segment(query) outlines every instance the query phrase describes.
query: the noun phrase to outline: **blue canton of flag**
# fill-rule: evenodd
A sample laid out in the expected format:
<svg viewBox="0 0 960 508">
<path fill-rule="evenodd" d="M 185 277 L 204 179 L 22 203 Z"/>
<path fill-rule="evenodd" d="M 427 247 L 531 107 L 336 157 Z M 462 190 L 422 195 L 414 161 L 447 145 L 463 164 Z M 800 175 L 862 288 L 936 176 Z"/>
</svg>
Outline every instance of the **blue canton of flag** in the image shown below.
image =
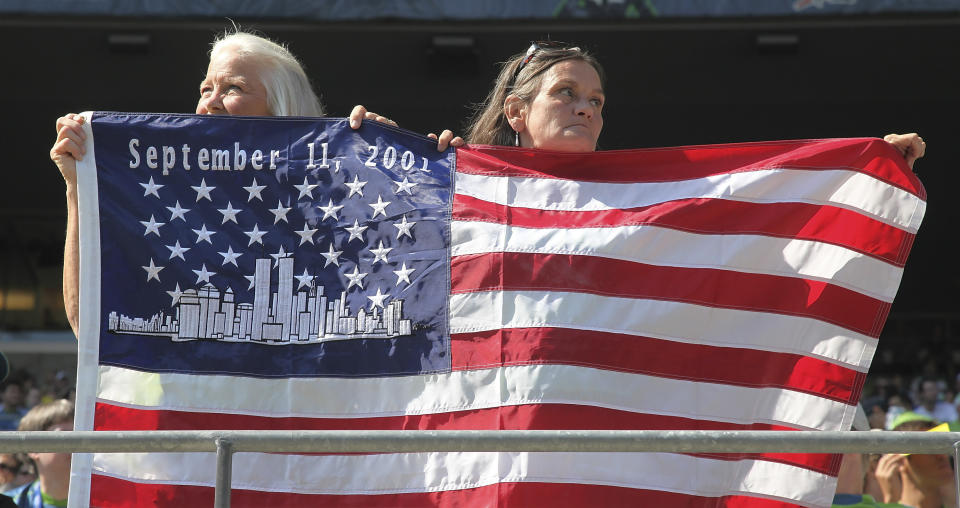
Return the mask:
<svg viewBox="0 0 960 508">
<path fill-rule="evenodd" d="M 366 123 L 356 132 L 340 119 L 283 119 L 303 126 L 295 133 L 270 129 L 275 119 L 109 114 L 97 116 L 92 129 L 98 146 L 124 146 L 124 150 L 102 150 L 97 160 L 102 267 L 100 364 L 159 371 L 275 377 L 398 375 L 449 370 L 450 365 L 448 324 L 450 189 L 454 153 L 428 150 L 435 142 L 390 127 Z M 185 127 L 204 129 L 203 146 L 195 146 Z"/>
</svg>

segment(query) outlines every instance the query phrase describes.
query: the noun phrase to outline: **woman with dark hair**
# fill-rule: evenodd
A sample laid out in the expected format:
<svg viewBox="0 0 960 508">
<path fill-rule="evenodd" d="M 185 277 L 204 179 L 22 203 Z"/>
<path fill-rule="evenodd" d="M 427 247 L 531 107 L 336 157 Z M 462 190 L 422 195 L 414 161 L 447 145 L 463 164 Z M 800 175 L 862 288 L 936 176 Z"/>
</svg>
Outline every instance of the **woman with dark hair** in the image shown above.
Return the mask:
<svg viewBox="0 0 960 508">
<path fill-rule="evenodd" d="M 574 152 L 594 151 L 603 125 L 602 113 L 605 97 L 603 88 L 605 79 L 603 69 L 595 57 L 580 48 L 555 41 L 533 42 L 525 53 L 515 55 L 504 63 L 489 95 L 479 108 L 467 130 L 466 139 L 468 143 L 545 149 Z M 910 166 L 925 153 L 925 143 L 916 133 L 901 135 L 892 133 L 884 138 L 902 153 Z"/>
</svg>

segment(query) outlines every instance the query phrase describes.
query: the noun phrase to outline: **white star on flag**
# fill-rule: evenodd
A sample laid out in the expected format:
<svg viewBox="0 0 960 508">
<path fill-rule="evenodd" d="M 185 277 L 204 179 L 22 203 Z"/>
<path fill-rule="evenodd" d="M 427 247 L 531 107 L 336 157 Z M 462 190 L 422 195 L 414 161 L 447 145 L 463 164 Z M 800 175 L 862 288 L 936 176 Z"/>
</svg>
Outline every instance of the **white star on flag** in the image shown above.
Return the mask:
<svg viewBox="0 0 960 508">
<path fill-rule="evenodd" d="M 314 244 L 313 236 L 319 229 L 309 229 L 307 223 L 305 223 L 301 231 L 293 231 L 302 238 L 299 245 L 302 245 L 307 242 Z"/>
<path fill-rule="evenodd" d="M 309 274 L 307 268 L 304 268 L 304 271 L 302 275 L 295 275 L 294 278 L 298 280 L 299 284 L 298 285 L 298 291 L 302 287 L 306 286 L 309 287 L 312 280 L 313 276 Z"/>
<path fill-rule="evenodd" d="M 219 255 L 223 256 L 224 260 L 223 259 L 222 267 L 229 263 L 233 264 L 236 268 L 238 266 L 236 260 L 243 253 L 236 253 L 232 251 L 232 246 L 228 246 L 228 250 L 225 252 L 218 252 Z"/>
<path fill-rule="evenodd" d="M 385 207 L 392 202 L 387 201 L 385 203 L 382 199 L 382 196 L 378 195 L 378 199 L 377 203 L 367 204 L 373 208 L 373 214 L 371 218 L 375 218 L 379 214 L 383 214 L 386 218 Z"/>
<path fill-rule="evenodd" d="M 249 285 L 248 290 L 252 290 L 255 286 L 255 275 L 245 275 L 244 278 L 248 280 L 250 284 Z"/>
<path fill-rule="evenodd" d="M 363 237 L 363 232 L 369 227 L 365 226 L 359 226 L 358 222 L 355 218 L 354 226 L 343 228 L 350 233 L 348 243 L 354 239 L 358 239 L 362 241 L 365 241 Z"/>
<path fill-rule="evenodd" d="M 419 183 L 409 182 L 409 179 L 405 176 L 402 182 L 394 182 L 398 187 L 395 193 L 398 194 L 405 191 L 408 195 L 412 195 L 411 189 Z"/>
<path fill-rule="evenodd" d="M 277 208 L 273 209 L 267 209 L 275 215 L 275 220 L 274 224 L 277 224 L 281 220 L 288 222 L 286 215 L 292 208 L 287 207 L 283 207 L 282 203 L 278 200 Z"/>
<path fill-rule="evenodd" d="M 383 302 L 389 295 L 389 293 L 384 295 L 379 287 L 375 295 L 368 295 L 367 298 L 371 300 L 371 310 L 377 307 L 383 308 L 384 306 Z"/>
<path fill-rule="evenodd" d="M 145 197 L 152 194 L 159 199 L 159 194 L 158 196 L 157 190 L 165 186 L 161 184 L 155 184 L 153 179 L 151 175 L 148 183 L 140 183 L 141 186 L 144 187 L 145 191 L 143 195 Z"/>
<path fill-rule="evenodd" d="M 408 236 L 412 241 L 413 239 L 411 231 L 412 227 L 417 223 L 415 222 L 408 222 L 405 213 L 402 218 L 401 222 L 392 224 L 398 229 L 397 240 L 399 240 L 404 235 Z"/>
<path fill-rule="evenodd" d="M 151 232 L 155 234 L 159 237 L 160 235 L 158 231 L 159 227 L 166 223 L 162 223 L 156 222 L 152 214 L 149 221 L 140 221 L 141 224 L 145 226 L 146 229 L 143 236 L 147 236 Z"/>
<path fill-rule="evenodd" d="M 148 266 L 141 266 L 147 273 L 147 277 L 146 281 L 148 282 L 152 279 L 156 279 L 159 283 L 160 281 L 158 274 L 165 266 L 156 266 L 153 259 L 151 258 Z"/>
<path fill-rule="evenodd" d="M 178 218 L 179 218 L 185 222 L 185 216 L 184 216 L 186 212 L 190 211 L 190 209 L 186 209 L 181 207 L 177 199 L 175 207 L 166 207 L 171 213 L 170 222 Z"/>
<path fill-rule="evenodd" d="M 292 254 L 285 251 L 283 245 L 281 245 L 278 252 L 273 254 L 268 254 L 275 260 L 274 267 L 279 266 L 279 259 L 288 257 Z"/>
<path fill-rule="evenodd" d="M 197 197 L 196 201 L 199 202 L 201 198 L 206 198 L 207 200 L 212 202 L 210 192 L 217 187 L 211 186 L 207 186 L 205 182 L 205 178 L 202 178 L 200 186 L 191 186 L 197 193 Z"/>
<path fill-rule="evenodd" d="M 332 217 L 335 221 L 339 221 L 338 220 L 337 212 L 345 206 L 341 205 L 333 205 L 331 198 L 326 207 L 322 206 L 317 207 L 324 212 L 324 214 L 321 220 L 322 221 L 326 220 L 328 217 Z"/>
<path fill-rule="evenodd" d="M 388 264 L 387 255 L 393 249 L 388 247 L 385 248 L 381 240 L 377 249 L 369 249 L 375 256 L 373 263 L 374 264 L 381 260 L 386 264 Z"/>
<path fill-rule="evenodd" d="M 352 197 L 354 194 L 358 194 L 361 198 L 363 196 L 362 187 L 367 184 L 367 181 L 360 182 L 358 176 L 359 175 L 355 175 L 355 180 L 351 183 L 346 181 L 345 184 L 350 190 L 350 191 L 347 197 L 348 198 Z"/>
<path fill-rule="evenodd" d="M 400 270 L 393 271 L 396 275 L 398 279 L 396 284 L 398 287 L 401 282 L 406 282 L 408 285 L 411 284 L 409 277 L 410 274 L 416 270 L 413 268 L 407 268 L 404 261 Z"/>
<path fill-rule="evenodd" d="M 175 257 L 179 257 L 180 259 L 185 261 L 183 254 L 192 248 L 186 247 L 181 247 L 178 239 L 175 244 L 176 245 L 165 246 L 172 251 L 168 259 L 171 259 Z"/>
<path fill-rule="evenodd" d="M 250 239 L 248 243 L 248 247 L 255 243 L 263 244 L 262 237 L 269 231 L 262 231 L 258 230 L 258 227 L 255 223 L 253 230 L 244 232 Z"/>
<path fill-rule="evenodd" d="M 196 284 L 198 284 L 202 281 L 210 283 L 209 277 L 216 274 L 216 272 L 206 271 L 205 262 L 200 270 L 191 270 L 196 274 L 198 278 L 197 279 Z"/>
<path fill-rule="evenodd" d="M 243 187 L 249 194 L 248 199 L 248 203 L 255 197 L 262 202 L 263 200 L 261 195 L 261 191 L 267 187 L 264 185 L 257 185 L 257 182 L 255 178 L 253 178 L 252 185 Z"/>
<path fill-rule="evenodd" d="M 298 189 L 299 193 L 298 200 L 303 197 L 307 196 L 311 199 L 313 199 L 312 190 L 320 184 L 308 184 L 308 180 L 305 175 L 303 185 L 294 185 L 294 187 Z"/>
<path fill-rule="evenodd" d="M 360 273 L 356 265 L 352 273 L 346 272 L 343 274 L 349 279 L 349 283 L 346 289 L 348 290 L 355 285 L 359 286 L 362 291 L 363 285 L 362 279 L 368 275 L 367 273 Z"/>
<path fill-rule="evenodd" d="M 198 237 L 195 243 L 200 243 L 201 241 L 205 241 L 212 245 L 211 236 L 212 235 L 217 233 L 214 231 L 210 231 L 206 229 L 205 224 L 203 224 L 200 230 L 192 230 Z"/>
<path fill-rule="evenodd" d="M 333 264 L 339 267 L 339 262 L 338 258 L 342 253 L 342 251 L 335 251 L 332 241 L 328 249 L 330 250 L 326 253 L 321 253 L 322 256 L 326 258 L 324 268 L 326 268 L 329 264 Z"/>
<path fill-rule="evenodd" d="M 179 283 L 177 283 L 174 291 L 165 291 L 172 297 L 171 308 L 176 304 L 183 293 L 179 287 Z"/>
<path fill-rule="evenodd" d="M 232 204 L 229 200 L 228 203 L 227 208 L 218 210 L 223 216 L 222 224 L 224 224 L 228 221 L 231 221 L 238 225 L 236 215 L 242 210 L 238 209 L 233 209 Z"/>
</svg>

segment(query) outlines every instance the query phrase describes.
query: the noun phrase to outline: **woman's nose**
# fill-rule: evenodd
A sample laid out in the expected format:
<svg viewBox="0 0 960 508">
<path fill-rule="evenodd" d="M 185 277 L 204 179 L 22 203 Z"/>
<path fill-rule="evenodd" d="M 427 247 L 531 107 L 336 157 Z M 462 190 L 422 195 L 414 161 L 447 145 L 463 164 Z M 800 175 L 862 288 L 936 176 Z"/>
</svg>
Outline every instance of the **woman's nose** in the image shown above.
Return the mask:
<svg viewBox="0 0 960 508">
<path fill-rule="evenodd" d="M 223 107 L 222 96 L 217 93 L 212 93 L 206 97 L 202 97 L 200 100 L 198 110 L 198 114 L 217 114 L 222 113 Z"/>
<path fill-rule="evenodd" d="M 587 118 L 591 118 L 593 114 L 593 107 L 589 100 L 581 100 L 576 102 L 575 113 L 579 116 L 586 116 Z"/>
</svg>

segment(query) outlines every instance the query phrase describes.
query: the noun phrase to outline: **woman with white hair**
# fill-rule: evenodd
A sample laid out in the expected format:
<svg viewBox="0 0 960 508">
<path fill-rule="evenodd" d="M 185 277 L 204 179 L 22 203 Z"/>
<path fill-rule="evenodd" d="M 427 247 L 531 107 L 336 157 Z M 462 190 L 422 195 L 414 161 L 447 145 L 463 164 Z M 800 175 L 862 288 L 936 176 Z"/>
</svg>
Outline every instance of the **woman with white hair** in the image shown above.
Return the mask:
<svg viewBox="0 0 960 508">
<path fill-rule="evenodd" d="M 258 116 L 324 116 L 325 112 L 307 77 L 302 65 L 287 48 L 266 38 L 242 31 L 237 31 L 219 36 L 213 43 L 206 75 L 200 86 L 200 96 L 196 108 L 196 114 L 212 114 Z M 70 113 L 56 120 L 57 138 L 50 152 L 50 157 L 57 165 L 65 181 L 68 218 L 64 257 L 63 288 L 65 311 L 74 333 L 78 333 L 79 297 L 79 233 L 76 170 L 76 162 L 85 155 L 83 126 L 84 118 L 78 114 Z M 376 121 L 396 126 L 396 122 L 372 112 L 359 105 L 353 108 L 349 118 L 350 127 L 358 129 L 363 119 Z M 438 140 L 438 150 L 443 151 L 448 145 L 459 146 L 464 142 L 445 129 L 439 137 L 433 134 L 429 136 Z"/>
</svg>

